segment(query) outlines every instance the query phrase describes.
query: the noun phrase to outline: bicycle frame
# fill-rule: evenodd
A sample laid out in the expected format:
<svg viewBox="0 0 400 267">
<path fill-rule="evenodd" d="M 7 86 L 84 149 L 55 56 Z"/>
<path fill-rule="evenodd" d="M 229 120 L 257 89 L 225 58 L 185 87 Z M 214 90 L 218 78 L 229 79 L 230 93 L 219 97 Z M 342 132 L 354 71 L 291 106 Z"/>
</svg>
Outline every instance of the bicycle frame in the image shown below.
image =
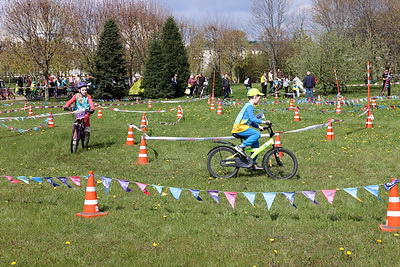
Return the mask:
<svg viewBox="0 0 400 267">
<path fill-rule="evenodd" d="M 264 144 L 257 148 L 246 148 L 245 151 L 246 155 L 248 153 L 252 153 L 250 157 L 250 158 L 254 159 L 257 156 L 268 147 L 274 144 L 274 140 L 275 139 L 271 138 L 269 140 L 264 143 Z"/>
</svg>

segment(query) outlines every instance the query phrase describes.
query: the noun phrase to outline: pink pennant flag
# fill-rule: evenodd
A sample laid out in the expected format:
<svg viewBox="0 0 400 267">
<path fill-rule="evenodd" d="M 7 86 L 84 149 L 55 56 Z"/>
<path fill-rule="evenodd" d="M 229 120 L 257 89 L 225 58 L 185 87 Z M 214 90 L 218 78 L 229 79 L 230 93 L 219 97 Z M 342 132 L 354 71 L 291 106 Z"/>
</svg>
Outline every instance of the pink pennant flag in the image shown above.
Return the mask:
<svg viewBox="0 0 400 267">
<path fill-rule="evenodd" d="M 147 184 L 146 184 L 135 182 L 144 194 L 151 195 L 146 188 Z"/>
<path fill-rule="evenodd" d="M 19 183 L 22 182 L 14 179 L 12 179 L 12 176 L 2 176 L 5 177 L 12 183 Z"/>
<path fill-rule="evenodd" d="M 80 176 L 72 176 L 70 177 L 69 177 L 72 182 L 76 185 L 81 187 L 80 180 Z"/>
<path fill-rule="evenodd" d="M 232 207 L 233 208 L 234 208 L 235 200 L 236 200 L 237 192 L 224 192 L 225 195 L 228 201 Z"/>
<path fill-rule="evenodd" d="M 333 205 L 333 201 L 335 196 L 335 194 L 337 190 L 336 189 L 333 189 L 329 190 L 322 190 L 322 192 L 330 203 Z"/>
</svg>

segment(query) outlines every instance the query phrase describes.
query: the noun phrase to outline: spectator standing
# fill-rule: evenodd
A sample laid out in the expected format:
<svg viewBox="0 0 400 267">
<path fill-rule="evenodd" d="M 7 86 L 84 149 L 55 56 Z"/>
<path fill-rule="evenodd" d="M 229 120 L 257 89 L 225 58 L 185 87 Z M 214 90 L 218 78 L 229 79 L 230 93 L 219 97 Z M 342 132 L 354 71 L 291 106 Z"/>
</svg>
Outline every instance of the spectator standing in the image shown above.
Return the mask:
<svg viewBox="0 0 400 267">
<path fill-rule="evenodd" d="M 190 77 L 188 81 L 188 88 L 190 89 L 190 93 L 193 97 L 194 94 L 194 91 L 196 84 L 197 83 L 195 78 L 194 75 L 190 75 Z"/>
<path fill-rule="evenodd" d="M 18 77 L 17 83 L 18 91 L 17 90 L 18 94 L 19 95 L 23 95 L 23 85 L 24 87 L 23 83 L 23 79 L 21 75 Z"/>
<path fill-rule="evenodd" d="M 246 77 L 245 82 L 244 80 L 244 84 L 248 92 L 251 88 L 252 84 L 250 77 Z"/>
<path fill-rule="evenodd" d="M 223 79 L 222 80 L 222 84 L 224 96 L 224 98 L 229 98 L 230 90 L 230 86 L 229 75 L 227 74 L 225 74 Z"/>
<path fill-rule="evenodd" d="M 384 95 L 386 88 L 389 96 L 391 95 L 391 87 L 390 83 L 391 75 L 390 71 L 387 68 L 382 75 L 383 82 L 382 91 L 382 95 Z"/>
<path fill-rule="evenodd" d="M 303 83 L 303 87 L 306 88 L 306 97 L 308 101 L 312 101 L 313 99 L 313 90 L 315 86 L 315 78 L 312 76 L 310 70 L 309 72 L 308 70 L 307 75 L 304 79 Z"/>
<path fill-rule="evenodd" d="M 272 90 L 273 87 L 274 77 L 272 70 L 269 70 L 268 76 L 269 90 Z"/>
<path fill-rule="evenodd" d="M 267 74 L 268 73 L 264 72 L 260 79 L 261 84 L 262 92 L 264 96 L 266 95 L 268 78 L 267 79 Z"/>
<path fill-rule="evenodd" d="M 171 79 L 170 81 L 171 85 L 173 88 L 175 93 L 177 92 L 178 88 L 178 76 L 176 73 Z"/>
<path fill-rule="evenodd" d="M 289 88 L 290 80 L 289 80 L 287 75 L 285 75 L 282 81 L 285 92 L 285 98 L 288 98 L 289 92 Z"/>
</svg>

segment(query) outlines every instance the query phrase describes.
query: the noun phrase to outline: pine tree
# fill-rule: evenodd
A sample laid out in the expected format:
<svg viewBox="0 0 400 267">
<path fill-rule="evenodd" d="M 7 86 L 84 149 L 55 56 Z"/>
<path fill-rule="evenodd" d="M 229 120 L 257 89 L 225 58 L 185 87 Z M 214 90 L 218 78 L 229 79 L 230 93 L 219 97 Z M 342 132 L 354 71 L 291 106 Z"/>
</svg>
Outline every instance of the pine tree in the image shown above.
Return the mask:
<svg viewBox="0 0 400 267">
<path fill-rule="evenodd" d="M 214 65 L 209 76 L 207 89 L 207 93 L 211 94 L 212 93 L 213 83 L 214 85 L 214 96 L 219 97 L 219 96 L 223 96 L 222 81 L 222 79 L 219 66 L 218 64 L 214 64 Z M 215 79 L 214 76 L 214 72 L 215 74 Z"/>
<path fill-rule="evenodd" d="M 167 98 L 182 95 L 187 85 L 187 81 L 190 73 L 189 68 L 189 64 L 185 47 L 178 27 L 175 21 L 172 17 L 169 17 L 164 24 L 162 31 L 161 36 L 153 42 L 145 65 L 144 78 L 142 86 L 144 89 L 144 96 L 150 98 Z M 178 74 L 178 88 L 175 92 L 170 83 L 170 81 L 174 74 Z"/>
<path fill-rule="evenodd" d="M 105 23 L 103 31 L 100 36 L 98 45 L 94 61 L 95 65 L 94 76 L 96 79 L 97 88 L 94 94 L 94 97 L 99 98 L 111 99 L 115 98 L 118 99 L 127 95 L 128 91 L 128 87 L 126 84 L 127 74 L 123 48 L 120 38 L 118 26 L 116 22 L 112 19 L 110 19 Z"/>
</svg>

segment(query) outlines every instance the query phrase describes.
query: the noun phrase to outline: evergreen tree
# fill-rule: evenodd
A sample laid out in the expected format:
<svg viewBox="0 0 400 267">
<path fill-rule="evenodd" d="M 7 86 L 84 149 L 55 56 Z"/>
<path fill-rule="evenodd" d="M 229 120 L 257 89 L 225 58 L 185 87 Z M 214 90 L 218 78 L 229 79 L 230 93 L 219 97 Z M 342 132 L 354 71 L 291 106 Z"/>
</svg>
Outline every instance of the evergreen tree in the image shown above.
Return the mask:
<svg viewBox="0 0 400 267">
<path fill-rule="evenodd" d="M 214 96 L 218 97 L 223 96 L 222 81 L 222 79 L 220 69 L 218 64 L 214 64 L 213 68 L 212 68 L 211 72 L 208 77 L 208 85 L 206 89 L 208 94 L 210 94 L 212 93 L 213 85 L 214 83 Z M 215 76 L 214 78 L 214 74 L 215 72 Z"/>
<path fill-rule="evenodd" d="M 103 31 L 100 36 L 98 45 L 94 61 L 95 65 L 94 76 L 96 79 L 97 88 L 93 97 L 109 99 L 115 98 L 119 99 L 127 95 L 128 91 L 128 87 L 126 83 L 127 76 L 126 65 L 123 48 L 120 38 L 118 26 L 114 19 L 110 19 L 105 23 Z"/>
<path fill-rule="evenodd" d="M 145 65 L 144 78 L 142 86 L 144 89 L 144 96 L 150 98 L 167 98 L 182 95 L 190 74 L 187 53 L 178 27 L 175 21 L 172 17 L 169 17 L 164 24 L 159 40 L 155 37 L 156 40 L 153 42 Z M 176 91 L 174 91 L 170 83 L 170 81 L 174 74 L 178 74 L 178 87 Z"/>
</svg>

